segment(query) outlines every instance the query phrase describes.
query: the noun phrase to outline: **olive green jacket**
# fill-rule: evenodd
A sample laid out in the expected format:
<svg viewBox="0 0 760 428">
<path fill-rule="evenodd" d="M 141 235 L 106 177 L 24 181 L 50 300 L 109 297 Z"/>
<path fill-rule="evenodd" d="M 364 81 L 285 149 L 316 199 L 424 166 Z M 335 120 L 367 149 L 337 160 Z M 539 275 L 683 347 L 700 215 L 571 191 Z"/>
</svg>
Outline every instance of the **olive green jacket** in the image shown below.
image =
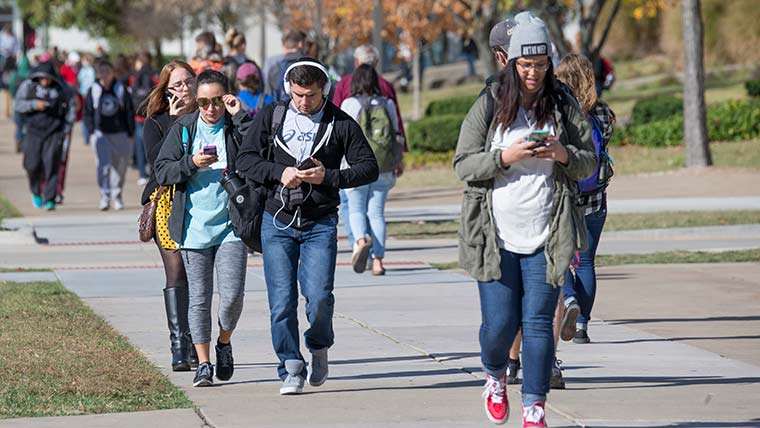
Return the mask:
<svg viewBox="0 0 760 428">
<path fill-rule="evenodd" d="M 496 100 L 497 82 L 490 85 L 491 94 L 484 90 L 469 111 L 461 127 L 453 163 L 458 178 L 465 182 L 459 233 L 459 264 L 478 281 L 491 281 L 501 279 L 500 256 L 493 216 L 492 196 L 495 177 L 503 170 L 500 159 L 500 150 L 491 151 L 491 143 L 498 125 L 496 120 L 489 120 L 498 109 L 487 99 L 490 94 Z M 558 139 L 567 149 L 568 159 L 566 166 L 556 161 L 553 173 L 555 183 L 549 233 L 544 249 L 547 265 L 547 282 L 555 286 L 563 285 L 573 256 L 576 252 L 587 248 L 586 226 L 582 210 L 576 204 L 578 193 L 577 180 L 585 178 L 593 173 L 597 160 L 593 144 L 591 127 L 576 100 L 561 83 L 560 99 L 554 113 L 555 132 Z"/>
</svg>

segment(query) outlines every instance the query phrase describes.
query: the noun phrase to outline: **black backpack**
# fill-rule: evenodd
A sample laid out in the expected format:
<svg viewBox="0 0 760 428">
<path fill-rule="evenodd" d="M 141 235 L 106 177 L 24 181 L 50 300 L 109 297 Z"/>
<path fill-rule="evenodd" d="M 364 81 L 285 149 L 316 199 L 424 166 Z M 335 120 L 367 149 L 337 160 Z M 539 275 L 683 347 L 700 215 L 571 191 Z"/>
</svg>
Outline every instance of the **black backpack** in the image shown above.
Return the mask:
<svg viewBox="0 0 760 428">
<path fill-rule="evenodd" d="M 229 195 L 228 207 L 229 217 L 234 234 L 239 238 L 250 248 L 259 253 L 263 253 L 263 248 L 261 240 L 261 229 L 265 206 L 268 195 L 268 190 L 264 185 L 256 183 L 245 177 L 244 184 Z M 265 157 L 271 161 L 273 154 L 272 141 L 282 124 L 287 110 L 286 104 L 278 103 L 275 107 L 272 122 L 269 143 Z"/>
</svg>

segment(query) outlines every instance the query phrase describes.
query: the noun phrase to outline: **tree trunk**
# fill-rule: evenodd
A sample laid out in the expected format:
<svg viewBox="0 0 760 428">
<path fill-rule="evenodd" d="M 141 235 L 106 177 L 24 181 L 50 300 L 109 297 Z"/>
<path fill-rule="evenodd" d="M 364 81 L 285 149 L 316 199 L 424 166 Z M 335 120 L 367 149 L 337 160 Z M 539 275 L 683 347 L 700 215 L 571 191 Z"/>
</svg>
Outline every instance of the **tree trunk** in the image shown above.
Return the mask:
<svg viewBox="0 0 760 428">
<path fill-rule="evenodd" d="M 264 5 L 259 5 L 259 28 L 260 32 L 259 37 L 259 49 L 260 67 L 264 67 L 265 62 L 267 53 L 266 50 L 266 38 L 267 30 L 266 32 L 267 18 L 267 11 Z"/>
<path fill-rule="evenodd" d="M 706 126 L 706 110 L 704 96 L 703 34 L 703 29 L 701 13 L 701 0 L 681 0 L 681 6 L 685 60 L 684 71 L 684 135 L 687 167 L 703 167 L 712 165 Z"/>
<path fill-rule="evenodd" d="M 373 24 L 372 43 L 379 53 L 379 60 L 376 68 L 379 73 L 383 73 L 384 53 L 382 37 L 383 15 L 381 0 L 374 0 L 373 11 Z"/>
<path fill-rule="evenodd" d="M 499 70 L 496 60 L 489 44 L 490 24 L 489 29 L 477 31 L 475 34 L 478 51 L 479 60 L 483 67 L 487 77 L 497 74 Z"/>
<path fill-rule="evenodd" d="M 421 110 L 421 47 L 420 43 L 416 43 L 414 47 L 413 56 L 413 108 L 414 106 L 413 113 L 414 119 L 416 120 L 422 117 Z"/>
<path fill-rule="evenodd" d="M 155 51 L 154 60 L 154 64 L 150 64 L 155 67 L 159 70 L 165 62 L 163 57 L 162 48 L 161 38 L 157 37 L 153 39 L 154 51 Z"/>
</svg>

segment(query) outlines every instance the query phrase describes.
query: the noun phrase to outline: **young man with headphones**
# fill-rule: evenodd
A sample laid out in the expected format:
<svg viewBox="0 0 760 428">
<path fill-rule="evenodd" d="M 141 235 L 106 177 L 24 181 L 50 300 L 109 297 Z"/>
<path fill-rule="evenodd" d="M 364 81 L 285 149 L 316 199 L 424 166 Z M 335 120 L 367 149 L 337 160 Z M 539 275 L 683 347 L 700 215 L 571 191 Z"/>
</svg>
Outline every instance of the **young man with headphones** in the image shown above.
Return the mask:
<svg viewBox="0 0 760 428">
<path fill-rule="evenodd" d="M 307 375 L 311 386 L 321 386 L 328 376 L 328 350 L 334 341 L 332 321 L 334 306 L 333 291 L 337 251 L 338 189 L 366 185 L 376 180 L 379 172 L 375 157 L 358 124 L 326 98 L 330 90 L 330 80 L 326 68 L 314 58 L 304 57 L 289 66 L 284 75 L 284 88 L 290 99 L 284 102 L 267 105 L 257 115 L 241 146 L 236 163 L 238 170 L 248 178 L 267 187 L 269 191 L 261 230 L 265 278 L 268 292 L 272 341 L 279 360 L 278 374 L 282 382 L 280 394 L 301 394 Z M 304 333 L 305 343 L 311 354 L 310 371 L 300 350 L 297 313 L 298 297 L 298 282 L 306 301 L 306 313 L 310 326 Z M 351 168 L 340 170 L 344 157 Z"/>
</svg>

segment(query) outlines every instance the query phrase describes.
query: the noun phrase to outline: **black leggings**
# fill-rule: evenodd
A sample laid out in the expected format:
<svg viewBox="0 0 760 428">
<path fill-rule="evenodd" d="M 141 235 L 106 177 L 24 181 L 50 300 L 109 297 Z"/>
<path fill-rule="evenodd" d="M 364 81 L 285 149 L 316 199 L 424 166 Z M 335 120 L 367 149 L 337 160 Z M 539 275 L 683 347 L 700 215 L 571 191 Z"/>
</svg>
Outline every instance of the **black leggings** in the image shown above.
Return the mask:
<svg viewBox="0 0 760 428">
<path fill-rule="evenodd" d="M 165 288 L 183 287 L 187 287 L 188 283 L 183 260 L 179 250 L 168 250 L 162 247 L 156 238 L 154 238 L 162 259 L 165 271 L 166 281 Z"/>
</svg>

